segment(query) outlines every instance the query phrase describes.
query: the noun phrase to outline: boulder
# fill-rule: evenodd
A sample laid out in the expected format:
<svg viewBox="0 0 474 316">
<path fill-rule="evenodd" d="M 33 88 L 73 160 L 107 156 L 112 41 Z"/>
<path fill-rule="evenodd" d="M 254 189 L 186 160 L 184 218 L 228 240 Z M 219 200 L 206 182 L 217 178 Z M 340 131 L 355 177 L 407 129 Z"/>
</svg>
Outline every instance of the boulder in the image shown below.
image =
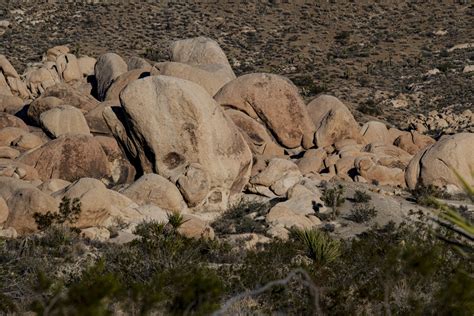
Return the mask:
<svg viewBox="0 0 474 316">
<path fill-rule="evenodd" d="M 359 132 L 359 127 L 352 114 L 348 108 L 337 98 L 329 95 L 322 95 L 311 101 L 307 106 L 307 111 L 312 121 L 316 127 L 315 140 L 316 147 L 325 147 L 345 139 L 353 139 L 360 143 L 363 141 Z"/>
<path fill-rule="evenodd" d="M 78 63 L 76 56 L 72 54 L 60 54 L 56 59 L 56 64 L 58 73 L 60 77 L 64 82 L 68 82 L 80 80 L 84 77 Z"/>
<path fill-rule="evenodd" d="M 286 193 L 292 186 L 301 181 L 302 177 L 301 173 L 296 164 L 288 160 L 283 159 L 279 158 L 272 158 L 269 162 L 267 167 L 262 171 L 258 174 L 254 176 L 249 180 L 252 185 L 262 185 L 268 187 L 277 195 L 281 196 L 286 194 Z"/>
<path fill-rule="evenodd" d="M 135 179 L 136 171 L 120 148 L 117 142 L 114 138 L 105 136 L 95 136 L 94 138 L 99 142 L 103 149 L 107 157 L 109 168 L 109 177 L 106 179 L 102 179 L 106 184 L 111 185 L 115 185 L 128 183 L 132 183 Z"/>
<path fill-rule="evenodd" d="M 77 59 L 77 61 L 80 72 L 81 72 L 83 77 L 86 77 L 94 75 L 94 68 L 96 63 L 96 59 L 88 56 L 82 56 Z"/>
<path fill-rule="evenodd" d="M 462 190 L 462 186 L 454 171 L 456 171 L 469 185 L 474 186 L 474 133 L 460 133 L 453 135 L 442 137 L 438 142 L 418 152 L 409 163 L 405 175 L 406 183 L 410 189 L 414 189 L 418 183 L 425 186 L 432 185 L 439 187 L 445 187 L 452 184 Z"/>
<path fill-rule="evenodd" d="M 359 174 L 364 178 L 370 182 L 374 184 L 381 185 L 387 185 L 405 187 L 404 170 L 397 168 L 392 168 L 376 164 L 372 157 L 359 157 L 355 159 L 355 165 Z"/>
<path fill-rule="evenodd" d="M 413 157 L 412 155 L 400 148 L 393 145 L 388 145 L 380 142 L 376 142 L 367 145 L 364 149 L 365 152 L 372 153 L 375 155 L 378 164 L 383 165 L 387 167 L 405 169 Z"/>
<path fill-rule="evenodd" d="M 304 103 L 298 92 L 297 87 L 292 84 L 288 79 L 277 75 L 269 74 L 249 74 L 240 77 L 224 85 L 215 96 L 216 101 L 224 108 L 233 108 L 242 112 L 266 126 L 270 133 L 275 136 L 278 142 L 285 147 L 290 148 L 296 148 L 302 146 L 305 148 L 312 148 L 315 129 L 314 125 L 309 117 Z"/>
<path fill-rule="evenodd" d="M 0 158 L 0 176 L 15 177 L 13 178 L 28 180 L 35 180 L 39 178 L 38 173 L 34 167 L 27 165 L 15 160 L 7 159 Z"/>
<path fill-rule="evenodd" d="M 85 135 L 91 135 L 88 125 L 81 111 L 73 106 L 63 105 L 44 112 L 40 116 L 40 123 L 43 128 L 51 137 L 56 138 L 62 135 L 70 134 Z"/>
<path fill-rule="evenodd" d="M 118 103 L 119 101 L 119 95 L 122 90 L 131 82 L 138 79 L 143 78 L 150 76 L 149 70 L 143 69 L 136 69 L 123 73 L 115 79 L 106 92 L 105 101 L 112 101 Z"/>
<path fill-rule="evenodd" d="M 114 53 L 107 53 L 100 56 L 97 60 L 94 70 L 97 81 L 97 93 L 100 100 L 104 100 L 108 89 L 115 79 L 122 74 L 128 71 L 128 67 L 124 60 L 118 55 Z"/>
<path fill-rule="evenodd" d="M 22 109 L 24 105 L 24 101 L 19 97 L 10 95 L 6 95 L 0 94 L 0 112 L 5 112 L 13 115 L 17 113 Z"/>
<path fill-rule="evenodd" d="M 266 158 L 271 158 L 277 156 L 284 156 L 284 149 L 275 142 L 269 134 L 264 125 L 247 115 L 238 110 L 228 109 L 224 112 L 237 126 L 240 130 L 250 148 L 255 155 L 259 155 Z"/>
<path fill-rule="evenodd" d="M 390 140 L 390 136 L 387 128 L 385 124 L 381 122 L 375 121 L 369 121 L 362 126 L 360 132 L 367 143 L 371 143 L 380 142 L 386 144 L 391 144 Z"/>
<path fill-rule="evenodd" d="M 40 177 L 43 181 L 48 179 L 57 178 L 63 179 L 71 182 L 84 177 L 91 177 L 99 179 L 109 176 L 108 163 L 107 158 L 99 142 L 90 136 L 82 135 L 64 135 L 20 157 L 20 161 L 31 166 L 35 166 L 38 171 Z"/>
<path fill-rule="evenodd" d="M 7 204 L 3 198 L 1 196 L 0 198 L 0 227 L 3 227 L 3 225 L 7 220 L 9 213 L 9 209 Z"/>
<path fill-rule="evenodd" d="M 50 195 L 58 191 L 62 190 L 71 184 L 71 182 L 65 180 L 59 179 L 50 179 L 41 183 L 37 188 L 41 190 L 43 192 Z"/>
<path fill-rule="evenodd" d="M 134 221 L 140 216 L 138 212 L 132 208 L 138 206 L 127 198 L 117 192 L 107 189 L 101 181 L 90 178 L 82 178 L 61 190 L 53 193 L 54 198 L 61 199 L 65 197 L 71 199 L 79 199 L 81 206 L 81 210 L 79 218 L 74 226 L 80 228 L 84 228 L 96 226 L 103 226 L 112 225 L 115 220 L 122 220 L 127 223 Z"/>
<path fill-rule="evenodd" d="M 404 133 L 395 139 L 394 144 L 409 153 L 414 155 L 421 150 L 437 142 L 432 138 L 426 135 L 421 134 L 416 131 L 412 131 L 408 133 Z"/>
<path fill-rule="evenodd" d="M 230 66 L 227 57 L 217 42 L 209 38 L 203 37 L 196 37 L 187 39 L 174 41 L 171 45 L 170 49 L 171 53 L 171 61 L 176 62 L 191 64 L 202 65 L 217 64 Z"/>
<path fill-rule="evenodd" d="M 14 127 L 22 129 L 26 131 L 29 131 L 28 126 L 19 118 L 10 114 L 4 112 L 0 112 L 0 130 L 6 127 Z"/>
<path fill-rule="evenodd" d="M 183 197 L 177 187 L 167 179 L 157 174 L 145 174 L 124 190 L 121 193 L 131 199 L 139 205 L 153 204 L 163 209 L 170 211 L 181 212 L 186 209 L 186 204 L 184 201 Z"/>
<path fill-rule="evenodd" d="M 33 97 L 43 94 L 46 89 L 56 84 L 60 83 L 60 79 L 58 74 L 56 70 L 56 66 L 54 62 L 49 63 L 40 68 L 34 68 L 26 70 L 25 81 L 26 85 L 28 89 Z"/>
<path fill-rule="evenodd" d="M 104 115 L 104 109 L 111 106 L 120 106 L 119 101 L 105 101 L 100 103 L 97 107 L 89 111 L 85 116 L 88 125 L 91 133 L 98 134 L 107 135 L 111 135 L 111 132 L 105 120 Z"/>
<path fill-rule="evenodd" d="M 73 106 L 79 109 L 85 113 L 93 109 L 98 106 L 99 102 L 93 97 L 91 95 L 85 94 L 69 85 L 70 84 L 60 83 L 46 89 L 42 96 L 42 97 L 55 97 L 62 100 L 62 104 Z"/>
<path fill-rule="evenodd" d="M 27 150 L 39 147 L 45 143 L 45 140 L 35 134 L 31 133 L 26 133 L 21 135 L 17 138 L 11 142 L 11 145 L 19 148 Z"/>
<path fill-rule="evenodd" d="M 17 139 L 21 136 L 28 133 L 28 132 L 21 128 L 15 127 L 8 127 L 0 129 L 0 146 L 10 146 L 13 141 Z"/>
<path fill-rule="evenodd" d="M 2 176 L 0 176 L 0 197 L 4 199 L 6 201 L 8 201 L 13 194 L 18 190 L 29 188 L 32 189 L 36 187 L 32 184 L 26 181 L 14 178 Z"/>
<path fill-rule="evenodd" d="M 16 190 L 13 194 L 7 201 L 9 211 L 9 215 L 4 227 L 12 227 L 20 234 L 25 234 L 37 231 L 37 225 L 34 218 L 34 213 L 44 214 L 51 211 L 53 213 L 58 211 L 59 203 L 56 199 L 42 192 L 36 188 L 24 188 Z"/>
<path fill-rule="evenodd" d="M 0 146 L 0 159 L 16 159 L 20 154 L 21 153 L 17 150 L 13 148 L 6 146 Z"/>
<path fill-rule="evenodd" d="M 46 56 L 43 56 L 43 60 L 55 62 L 60 55 L 68 54 L 70 51 L 70 50 L 67 46 L 63 45 L 59 45 L 51 48 L 47 50 Z"/>
<path fill-rule="evenodd" d="M 160 75 L 171 76 L 191 81 L 201 86 L 213 97 L 223 85 L 235 79 L 235 75 L 231 69 L 227 66 L 218 64 L 207 65 L 190 65 L 182 63 L 172 62 L 162 62 L 154 65 L 159 71 Z"/>
<path fill-rule="evenodd" d="M 304 215 L 293 212 L 293 210 L 279 203 L 272 208 L 266 216 L 266 222 L 272 226 L 288 228 L 288 229 L 294 227 L 301 229 L 311 229 L 312 227 L 317 225 L 308 217 Z"/>
<path fill-rule="evenodd" d="M 226 208 L 229 196 L 239 193 L 247 182 L 250 174 L 252 159 L 251 152 L 236 126 L 226 118 L 223 111 L 203 88 L 192 82 L 167 76 L 155 76 L 134 81 L 123 90 L 120 97 L 123 110 L 122 123 L 118 117 L 109 126 L 119 141 L 129 152 L 130 156 L 138 159 L 141 170 L 145 173 L 157 173 L 176 184 L 190 207 L 203 203 L 210 209 L 214 208 L 221 210 Z"/>
<path fill-rule="evenodd" d="M 44 112 L 57 107 L 64 104 L 62 100 L 56 97 L 50 96 L 52 97 L 42 97 L 38 98 L 31 103 L 28 107 L 27 112 L 27 117 L 34 125 L 39 126 L 41 125 L 40 119 L 40 115 Z"/>
<path fill-rule="evenodd" d="M 133 56 L 127 61 L 128 71 L 130 71 L 136 69 L 145 69 L 145 70 L 150 72 L 152 69 L 153 68 L 151 64 L 149 63 L 144 59 L 139 57 Z"/>
<path fill-rule="evenodd" d="M 189 238 L 202 239 L 208 239 L 213 240 L 215 236 L 214 231 L 210 225 L 205 221 L 196 216 L 188 214 L 184 214 L 184 221 L 182 225 L 178 229 L 178 233 L 184 236 Z"/>
<path fill-rule="evenodd" d="M 323 168 L 324 164 L 323 165 L 324 159 L 328 156 L 325 150 L 321 148 L 317 149 L 310 149 L 305 152 L 302 158 L 297 161 L 297 165 L 303 175 L 310 173 L 314 173 L 316 174 L 320 172 Z"/>
</svg>

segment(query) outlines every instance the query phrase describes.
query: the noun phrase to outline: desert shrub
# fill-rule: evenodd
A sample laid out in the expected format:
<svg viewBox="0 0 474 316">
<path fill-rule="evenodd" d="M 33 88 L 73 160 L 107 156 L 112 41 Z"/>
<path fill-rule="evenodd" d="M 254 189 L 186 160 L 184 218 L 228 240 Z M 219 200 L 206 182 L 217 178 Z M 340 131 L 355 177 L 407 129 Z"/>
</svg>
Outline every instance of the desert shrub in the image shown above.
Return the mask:
<svg viewBox="0 0 474 316">
<path fill-rule="evenodd" d="M 361 104 L 357 107 L 357 110 L 362 113 L 373 116 L 378 116 L 383 114 L 383 112 L 380 107 L 380 106 L 377 105 L 373 99 L 368 99 L 365 103 Z"/>
<path fill-rule="evenodd" d="M 377 213 L 377 210 L 373 207 L 366 203 L 364 203 L 364 204 L 356 206 L 356 207 L 352 209 L 350 213 L 347 217 L 348 219 L 357 223 L 364 223 L 369 221 L 376 217 Z"/>
<path fill-rule="evenodd" d="M 418 183 L 415 188 L 411 192 L 416 203 L 425 206 L 434 206 L 433 203 L 432 198 L 440 198 L 447 199 L 451 196 L 445 192 L 441 189 L 432 185 L 428 185 L 426 186 L 422 184 Z"/>
<path fill-rule="evenodd" d="M 307 229 L 303 230 L 299 229 L 292 230 L 297 240 L 304 244 L 308 257 L 312 259 L 316 264 L 321 265 L 326 265 L 334 261 L 339 257 L 340 253 L 340 242 L 331 238 L 327 233 L 314 229 Z"/>
<path fill-rule="evenodd" d="M 327 86 L 323 83 L 319 84 L 315 81 L 311 75 L 307 74 L 305 75 L 299 76 L 292 78 L 292 82 L 301 89 L 301 94 L 307 97 L 316 95 L 327 91 Z"/>
<path fill-rule="evenodd" d="M 345 201 L 344 194 L 344 188 L 341 184 L 331 188 L 327 188 L 323 193 L 321 198 L 325 205 L 331 207 L 338 207 L 342 205 Z"/>
<path fill-rule="evenodd" d="M 455 310 L 461 314 L 470 314 L 474 309 L 472 302 L 474 281 L 472 276 L 473 268 L 471 263 L 457 254 L 439 240 L 433 232 L 424 224 L 414 227 L 406 225 L 397 226 L 392 223 L 381 228 L 374 228 L 350 242 L 345 242 L 340 259 L 332 263 L 333 274 L 321 276 L 323 283 L 328 289 L 327 295 L 323 296 L 321 303 L 328 314 L 379 314 L 383 313 L 412 314 L 445 314 Z M 465 280 L 460 280 L 458 274 L 465 276 Z M 463 293 L 460 297 L 453 293 Z M 452 292 L 446 291 L 452 287 Z"/>
<path fill-rule="evenodd" d="M 357 190 L 356 190 L 353 197 L 353 201 L 356 203 L 366 203 L 370 201 L 371 200 L 371 196 L 367 193 L 363 191 Z"/>
<path fill-rule="evenodd" d="M 174 230 L 176 230 L 186 222 L 188 220 L 185 220 L 183 215 L 177 212 L 172 212 L 167 215 L 168 219 L 168 222 Z"/>
<path fill-rule="evenodd" d="M 63 225 L 68 224 L 70 225 L 75 223 L 79 218 L 81 210 L 81 204 L 80 199 L 76 198 L 71 201 L 71 199 L 67 197 L 63 197 L 59 206 L 58 212 L 53 212 L 49 211 L 45 214 L 37 213 L 32 214 L 35 221 L 39 230 L 44 230 L 52 226 Z"/>
<path fill-rule="evenodd" d="M 212 226 L 215 232 L 220 235 L 240 233 L 258 233 L 262 234 L 265 233 L 268 227 L 265 221 L 261 221 L 255 220 L 255 217 L 263 216 L 267 213 L 272 203 L 241 202 L 232 207 L 227 211 L 218 219 L 213 222 Z"/>
</svg>

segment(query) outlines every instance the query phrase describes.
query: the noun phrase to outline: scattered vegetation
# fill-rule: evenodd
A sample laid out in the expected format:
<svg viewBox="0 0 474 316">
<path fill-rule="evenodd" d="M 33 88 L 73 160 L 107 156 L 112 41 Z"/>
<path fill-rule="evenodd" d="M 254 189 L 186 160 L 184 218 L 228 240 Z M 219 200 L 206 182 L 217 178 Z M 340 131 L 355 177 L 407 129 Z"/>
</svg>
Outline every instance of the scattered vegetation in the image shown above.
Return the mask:
<svg viewBox="0 0 474 316">
<path fill-rule="evenodd" d="M 353 197 L 353 201 L 356 203 L 366 203 L 370 201 L 371 200 L 371 196 L 367 193 L 363 191 L 357 190 L 356 190 Z"/>
<path fill-rule="evenodd" d="M 363 203 L 365 204 L 360 204 L 353 208 L 347 218 L 352 221 L 356 222 L 357 223 L 365 223 L 371 220 L 377 216 L 377 210 L 373 207 L 368 204 L 369 203 Z"/>
<path fill-rule="evenodd" d="M 473 314 L 474 288 L 472 254 L 462 254 L 438 237 L 451 234 L 444 226 L 435 232 L 420 222 L 414 227 L 408 225 L 375 227 L 353 240 L 336 241 L 320 231 L 301 231 L 286 241 L 276 240 L 252 250 L 235 251 L 223 242 L 188 239 L 161 224 L 151 222 L 138 225 L 136 233 L 141 237 L 128 244 L 119 245 L 83 240 L 63 227 L 50 228 L 41 235 L 3 241 L 0 245 L 0 310 L 5 313 L 23 313 L 28 310 L 43 314 L 101 315 L 122 312 L 128 314 L 206 315 L 217 311 L 232 299 L 228 312 L 234 310 L 246 314 L 314 314 L 318 311 L 328 314 L 366 314 L 381 313 L 404 314 Z M 237 299 L 241 293 L 253 293 L 244 300 Z M 308 278 L 288 277 L 295 274 Z"/>
<path fill-rule="evenodd" d="M 426 186 L 421 184 L 417 184 L 417 186 L 411 192 L 417 204 L 425 206 L 435 206 L 433 203 L 433 198 L 449 199 L 451 196 L 445 192 L 441 189 L 431 185 Z"/>
<path fill-rule="evenodd" d="M 243 202 L 232 207 L 227 211 L 217 220 L 212 223 L 212 226 L 215 232 L 219 235 L 249 233 L 265 233 L 268 227 L 264 220 L 256 220 L 256 218 L 266 215 L 271 207 L 271 204 L 251 202 Z"/>
<path fill-rule="evenodd" d="M 306 97 L 313 96 L 327 91 L 327 85 L 323 83 L 318 84 L 318 82 L 314 80 L 312 76 L 308 74 L 304 75 L 303 75 L 292 78 L 293 83 L 300 88 L 301 92 L 302 95 Z"/>
<path fill-rule="evenodd" d="M 71 225 L 75 223 L 79 218 L 81 210 L 81 204 L 80 199 L 76 198 L 71 201 L 71 199 L 67 197 L 63 197 L 57 212 L 53 212 L 49 211 L 44 214 L 38 213 L 34 213 L 33 216 L 39 230 L 43 230 L 47 229 L 52 226 L 65 225 Z"/>
<path fill-rule="evenodd" d="M 345 191 L 343 186 L 341 185 L 337 185 L 337 186 L 326 188 L 323 193 L 321 198 L 325 205 L 332 208 L 332 217 L 334 218 L 338 215 L 337 208 L 340 206 L 345 202 L 344 191 Z"/>
<path fill-rule="evenodd" d="M 373 116 L 378 116 L 383 114 L 383 112 L 378 105 L 376 105 L 374 100 L 372 99 L 368 99 L 365 103 L 361 104 L 357 107 L 357 110 L 362 113 Z"/>
</svg>

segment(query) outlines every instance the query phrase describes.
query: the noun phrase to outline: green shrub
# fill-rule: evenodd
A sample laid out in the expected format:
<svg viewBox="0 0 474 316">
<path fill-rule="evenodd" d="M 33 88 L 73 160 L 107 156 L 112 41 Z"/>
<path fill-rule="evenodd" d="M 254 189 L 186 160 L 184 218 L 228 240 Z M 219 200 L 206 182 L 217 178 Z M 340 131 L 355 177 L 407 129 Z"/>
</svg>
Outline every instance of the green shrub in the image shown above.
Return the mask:
<svg viewBox="0 0 474 316">
<path fill-rule="evenodd" d="M 324 192 L 321 199 L 325 204 L 326 206 L 333 207 L 338 207 L 342 205 L 345 201 L 344 194 L 344 188 L 341 184 L 331 188 L 327 188 Z"/>
<path fill-rule="evenodd" d="M 371 200 L 371 196 L 367 193 L 363 191 L 357 190 L 356 190 L 353 197 L 353 201 L 356 203 L 366 203 L 370 201 Z"/>
<path fill-rule="evenodd" d="M 242 202 L 232 207 L 211 224 L 216 234 L 220 235 L 248 233 L 257 233 L 262 234 L 266 232 L 268 225 L 263 221 L 256 220 L 252 217 L 257 217 L 266 215 L 271 205 L 267 203 L 247 202 Z"/>
<path fill-rule="evenodd" d="M 369 221 L 376 217 L 377 213 L 377 210 L 373 207 L 367 204 L 362 204 L 364 205 L 359 205 L 352 209 L 350 214 L 348 215 L 348 219 L 357 223 L 364 223 Z"/>
<path fill-rule="evenodd" d="M 445 192 L 441 189 L 432 185 L 428 185 L 426 186 L 418 183 L 415 188 L 411 192 L 417 204 L 425 206 L 437 206 L 433 204 L 432 198 L 438 198 L 447 199 L 451 197 L 450 195 Z"/>
<path fill-rule="evenodd" d="M 294 229 L 293 232 L 297 240 L 299 240 L 305 247 L 309 258 L 319 265 L 326 265 L 334 261 L 339 257 L 340 253 L 340 242 L 332 239 L 327 233 L 318 230 L 312 229 L 304 229 L 306 230 Z"/>
<path fill-rule="evenodd" d="M 63 197 L 59 206 L 58 212 L 53 212 L 49 211 L 45 214 L 37 213 L 32 214 L 35 221 L 39 230 L 44 230 L 52 226 L 63 225 L 68 224 L 70 225 L 75 223 L 79 218 L 81 210 L 81 204 L 80 199 L 76 198 L 72 200 L 66 197 Z"/>
</svg>

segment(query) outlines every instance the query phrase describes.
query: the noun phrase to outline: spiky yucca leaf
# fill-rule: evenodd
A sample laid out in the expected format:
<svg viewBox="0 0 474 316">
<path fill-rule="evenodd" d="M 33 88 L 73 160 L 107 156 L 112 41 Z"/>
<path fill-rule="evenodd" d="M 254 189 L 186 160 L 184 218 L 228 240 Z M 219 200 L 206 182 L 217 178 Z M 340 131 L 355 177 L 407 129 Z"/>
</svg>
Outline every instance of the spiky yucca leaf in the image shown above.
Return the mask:
<svg viewBox="0 0 474 316">
<path fill-rule="evenodd" d="M 331 263 L 339 257 L 341 252 L 340 242 L 331 238 L 328 234 L 318 230 L 312 229 L 293 229 L 294 233 L 297 239 L 302 242 L 305 246 L 307 250 L 308 256 L 312 259 L 317 263 L 323 265 Z"/>
</svg>

